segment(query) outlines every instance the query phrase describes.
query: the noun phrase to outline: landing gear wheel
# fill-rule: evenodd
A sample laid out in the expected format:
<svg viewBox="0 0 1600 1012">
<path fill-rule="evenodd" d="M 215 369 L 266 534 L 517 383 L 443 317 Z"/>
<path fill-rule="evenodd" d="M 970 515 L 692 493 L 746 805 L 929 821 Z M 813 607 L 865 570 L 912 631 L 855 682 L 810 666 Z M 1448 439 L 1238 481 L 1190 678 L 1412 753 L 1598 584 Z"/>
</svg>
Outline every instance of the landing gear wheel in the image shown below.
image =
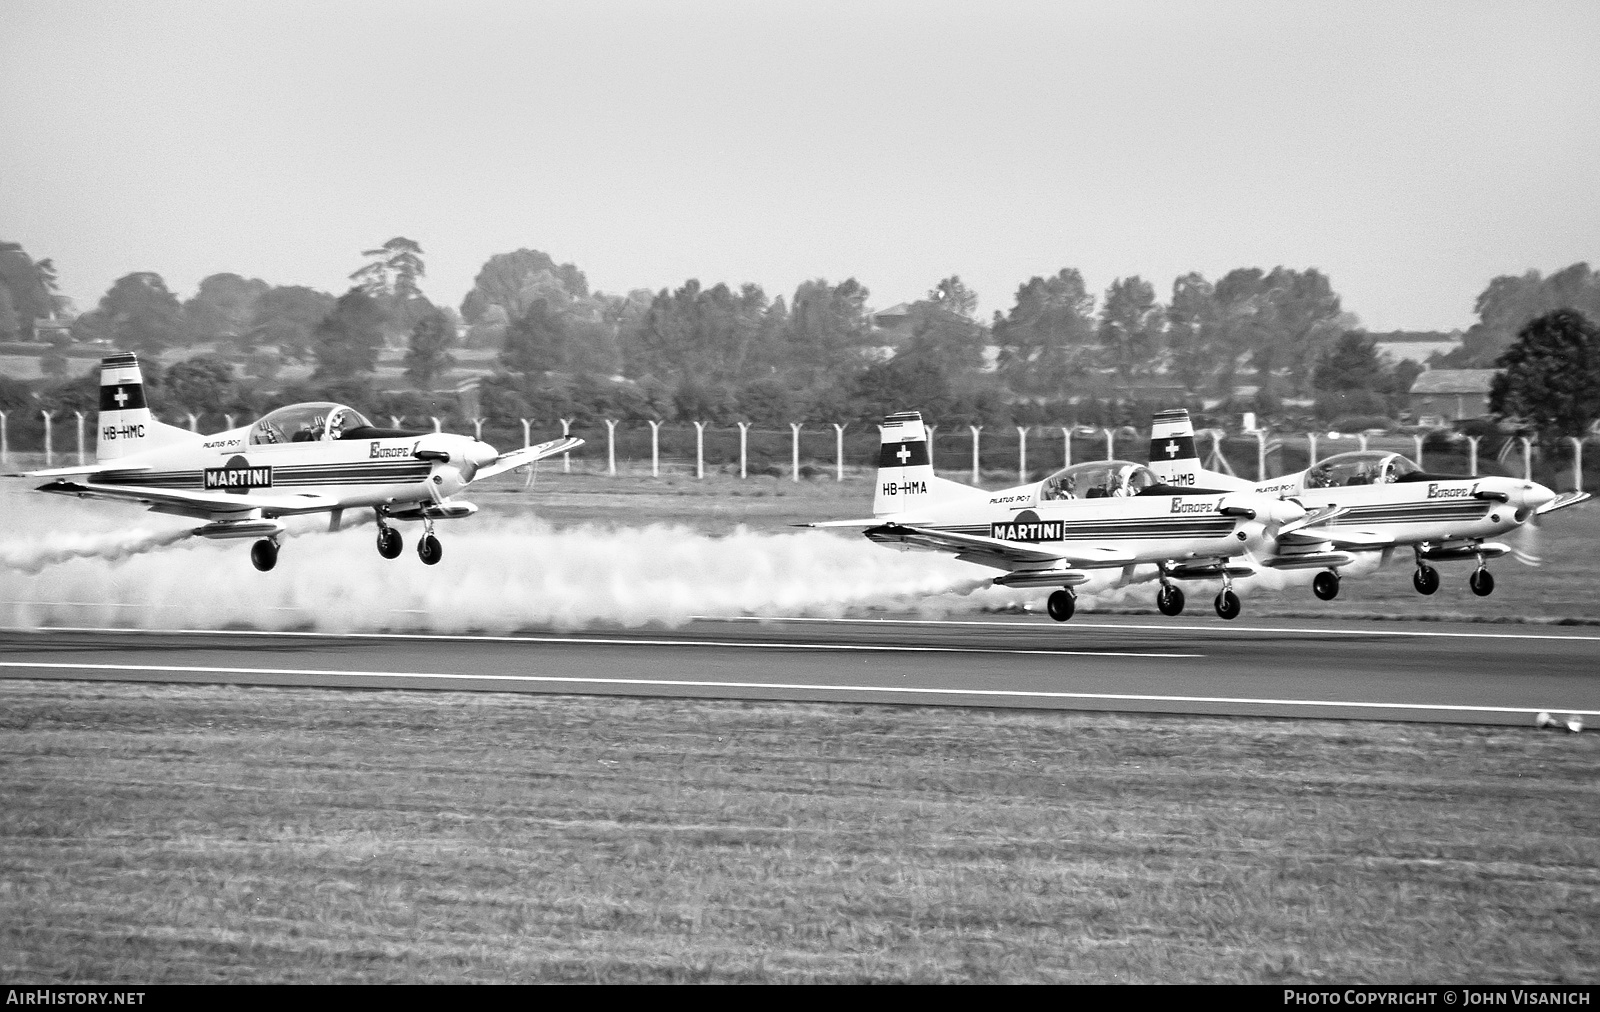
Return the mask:
<svg viewBox="0 0 1600 1012">
<path fill-rule="evenodd" d="M 256 569 L 264 572 L 272 570 L 276 564 L 278 556 L 278 547 L 275 542 L 269 539 L 263 539 L 256 542 L 251 548 L 251 560 Z"/>
<path fill-rule="evenodd" d="M 1163 586 L 1156 595 L 1156 601 L 1158 609 L 1162 614 L 1171 617 L 1181 614 L 1185 605 L 1185 597 L 1181 589 L 1175 586 Z"/>
<path fill-rule="evenodd" d="M 1469 586 L 1474 594 L 1481 597 L 1485 597 L 1491 594 L 1494 588 L 1494 580 L 1492 574 L 1487 569 L 1478 569 L 1469 578 Z"/>
<path fill-rule="evenodd" d="M 1440 581 L 1437 570 L 1427 565 L 1419 565 L 1414 574 L 1413 579 L 1414 587 L 1420 594 L 1431 595 L 1437 591 Z"/>
<path fill-rule="evenodd" d="M 1334 571 L 1325 571 L 1317 573 L 1313 580 L 1312 587 L 1315 596 L 1321 600 L 1328 601 L 1337 597 L 1340 589 L 1340 577 Z"/>
<path fill-rule="evenodd" d="M 398 530 L 390 527 L 381 527 L 377 535 L 377 548 L 379 555 L 386 559 L 393 559 L 398 557 L 403 549 L 403 539 Z"/>
<path fill-rule="evenodd" d="M 1242 607 L 1240 600 L 1234 592 L 1225 589 L 1215 597 L 1214 605 L 1217 615 L 1224 620 L 1233 620 L 1241 613 Z"/>
<path fill-rule="evenodd" d="M 1065 588 L 1052 593 L 1047 600 L 1047 612 L 1051 618 L 1059 622 L 1065 622 L 1072 618 L 1075 612 L 1075 593 Z"/>
<path fill-rule="evenodd" d="M 424 564 L 431 565 L 437 564 L 442 559 L 442 547 L 436 537 L 428 533 L 418 542 L 418 554 Z"/>
</svg>

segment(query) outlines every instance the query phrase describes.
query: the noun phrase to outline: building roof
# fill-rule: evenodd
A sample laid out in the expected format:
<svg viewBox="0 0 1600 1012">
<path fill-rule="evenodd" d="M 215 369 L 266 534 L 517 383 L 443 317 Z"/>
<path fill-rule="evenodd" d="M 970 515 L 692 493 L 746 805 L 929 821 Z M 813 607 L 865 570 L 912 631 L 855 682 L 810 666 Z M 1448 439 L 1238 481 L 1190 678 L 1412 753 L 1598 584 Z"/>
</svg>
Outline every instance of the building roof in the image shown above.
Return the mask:
<svg viewBox="0 0 1600 1012">
<path fill-rule="evenodd" d="M 1488 394 L 1493 377 L 1498 373 L 1496 369 L 1434 369 L 1418 375 L 1411 389 L 1412 394 Z"/>
</svg>

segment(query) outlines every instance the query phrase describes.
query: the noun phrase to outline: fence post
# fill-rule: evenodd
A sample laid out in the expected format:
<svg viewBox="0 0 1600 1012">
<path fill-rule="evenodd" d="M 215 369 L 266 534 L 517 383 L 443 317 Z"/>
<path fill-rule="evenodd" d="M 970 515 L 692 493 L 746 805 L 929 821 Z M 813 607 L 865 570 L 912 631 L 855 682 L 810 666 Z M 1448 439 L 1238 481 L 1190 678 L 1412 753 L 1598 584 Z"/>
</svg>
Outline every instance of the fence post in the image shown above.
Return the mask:
<svg viewBox="0 0 1600 1012">
<path fill-rule="evenodd" d="M 696 426 L 697 440 L 697 453 L 696 470 L 697 480 L 704 480 L 704 468 L 703 435 L 706 422 L 697 420 L 692 423 Z"/>
<path fill-rule="evenodd" d="M 747 434 L 751 423 L 747 422 L 738 422 L 740 433 L 740 477 L 742 480 L 747 478 Z"/>
<path fill-rule="evenodd" d="M 980 449 L 979 436 L 983 427 L 969 425 L 972 438 L 972 482 L 975 486 L 980 483 Z"/>
<path fill-rule="evenodd" d="M 1106 443 L 1106 455 L 1105 459 L 1108 461 L 1115 459 L 1114 448 L 1114 439 L 1115 433 L 1114 429 L 1108 427 L 1103 429 Z"/>
<path fill-rule="evenodd" d="M 475 435 L 474 438 L 481 442 L 482 440 L 482 427 L 486 419 L 482 418 L 472 418 L 472 422 L 474 426 Z"/>
<path fill-rule="evenodd" d="M 800 479 L 800 455 L 799 438 L 803 423 L 790 423 L 792 431 L 792 481 L 798 483 Z"/>
<path fill-rule="evenodd" d="M 192 432 L 198 432 L 198 418 L 196 414 L 192 412 L 186 412 L 189 423 L 189 430 Z"/>
<path fill-rule="evenodd" d="M 1309 456 L 1308 469 L 1315 466 L 1317 462 L 1317 446 L 1318 438 L 1315 433 L 1307 432 L 1305 436 L 1308 442 L 1309 448 Z"/>
<path fill-rule="evenodd" d="M 836 430 L 836 482 L 842 482 L 844 475 L 844 458 L 843 433 L 848 424 L 833 423 Z"/>
<path fill-rule="evenodd" d="M 652 477 L 659 477 L 659 445 L 658 434 L 661 420 L 648 420 L 651 427 Z"/>
<path fill-rule="evenodd" d="M 605 419 L 605 423 L 608 431 L 608 474 L 614 477 L 616 473 L 615 450 L 615 442 L 614 438 L 615 428 L 617 424 L 617 420 Z"/>
<path fill-rule="evenodd" d="M 434 432 L 438 433 L 442 431 L 441 421 L 438 417 L 430 416 L 432 422 L 434 427 Z"/>
<path fill-rule="evenodd" d="M 391 423 L 393 427 L 398 428 L 402 426 L 405 416 L 398 416 L 390 415 Z"/>
<path fill-rule="evenodd" d="M 560 419 L 562 426 L 564 438 L 570 436 L 570 425 L 573 419 Z M 570 453 L 563 453 L 563 473 L 570 473 Z"/>
<path fill-rule="evenodd" d="M 1268 432 L 1263 428 L 1257 428 L 1254 433 L 1258 443 L 1258 482 L 1263 482 L 1267 480 L 1266 470 L 1267 466 L 1267 454 L 1266 445 Z"/>
<path fill-rule="evenodd" d="M 934 436 L 937 430 L 938 425 L 925 425 L 929 455 L 930 467 L 934 467 L 934 451 L 935 447 L 934 440 Z"/>
<path fill-rule="evenodd" d="M 1469 447 L 1469 474 L 1473 476 L 1477 476 L 1478 470 L 1477 460 L 1478 454 L 1478 447 L 1481 437 L 1477 436 L 1467 436 L 1467 440 Z"/>
<path fill-rule="evenodd" d="M 524 437 L 524 449 L 531 445 L 531 419 L 519 419 L 523 429 Z"/>
<path fill-rule="evenodd" d="M 0 467 L 9 467 L 9 447 L 7 429 L 7 413 L 0 410 Z"/>
<path fill-rule="evenodd" d="M 1523 451 L 1524 473 L 1523 477 L 1524 481 L 1531 481 L 1531 441 L 1526 437 L 1518 437 L 1522 445 Z"/>
<path fill-rule="evenodd" d="M 1422 434 L 1413 434 L 1416 451 L 1416 455 L 1414 461 L 1420 469 L 1425 469 L 1423 461 L 1424 447 L 1424 438 Z"/>
<path fill-rule="evenodd" d="M 53 466 L 52 431 L 52 412 L 40 410 L 44 421 L 44 448 L 47 467 Z"/>
<path fill-rule="evenodd" d="M 226 425 L 228 430 L 231 430 L 235 428 L 235 414 L 225 414 L 224 417 Z"/>
<path fill-rule="evenodd" d="M 1028 473 L 1026 457 L 1026 438 L 1029 426 L 1016 426 L 1019 436 L 1019 484 L 1026 483 L 1028 479 Z"/>
<path fill-rule="evenodd" d="M 85 434 L 84 429 L 85 413 L 75 410 L 76 420 L 77 454 L 79 466 L 86 466 Z"/>
<path fill-rule="evenodd" d="M 1072 432 L 1071 427 L 1063 426 L 1062 429 L 1064 441 L 1064 467 L 1072 467 Z"/>
</svg>

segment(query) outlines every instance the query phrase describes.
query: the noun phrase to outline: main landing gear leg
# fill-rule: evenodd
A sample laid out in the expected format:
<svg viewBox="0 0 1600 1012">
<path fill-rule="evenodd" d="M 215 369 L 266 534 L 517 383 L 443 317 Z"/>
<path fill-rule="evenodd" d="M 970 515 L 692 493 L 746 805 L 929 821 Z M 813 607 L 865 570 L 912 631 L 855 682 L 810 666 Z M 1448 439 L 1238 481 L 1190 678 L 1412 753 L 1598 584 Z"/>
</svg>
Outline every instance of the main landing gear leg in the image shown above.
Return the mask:
<svg viewBox="0 0 1600 1012">
<path fill-rule="evenodd" d="M 1167 579 L 1164 569 L 1161 576 L 1161 584 L 1156 596 L 1156 603 L 1159 611 L 1164 615 L 1171 617 L 1181 614 L 1185 605 L 1185 597 L 1182 590 Z"/>
<path fill-rule="evenodd" d="M 433 532 L 433 521 L 424 518 L 425 532 L 418 544 L 418 554 L 425 565 L 436 565 L 442 558 L 442 547 Z"/>
<path fill-rule="evenodd" d="M 1469 587 L 1475 595 L 1482 597 L 1490 595 L 1494 589 L 1494 579 L 1491 573 L 1486 569 L 1483 557 L 1480 553 L 1477 558 L 1478 564 L 1477 569 L 1469 578 Z"/>
<path fill-rule="evenodd" d="M 1418 593 L 1425 595 L 1431 595 L 1437 591 L 1440 583 L 1440 579 L 1437 570 L 1425 563 L 1419 550 L 1416 554 L 1417 567 L 1413 576 L 1413 584 Z"/>
<path fill-rule="evenodd" d="M 1224 573 L 1223 580 L 1223 589 L 1216 597 L 1214 601 L 1214 608 L 1219 617 L 1225 620 L 1236 619 L 1243 609 L 1239 598 L 1231 588 L 1232 578 Z"/>
<path fill-rule="evenodd" d="M 1052 593 L 1047 600 L 1047 612 L 1051 618 L 1059 622 L 1065 622 L 1072 618 L 1075 611 L 1076 596 L 1074 591 L 1069 588 L 1063 588 Z"/>
<path fill-rule="evenodd" d="M 379 508 L 375 513 L 377 528 L 377 549 L 381 557 L 388 559 L 393 559 L 399 556 L 403 548 L 403 539 L 399 532 L 385 523 L 385 513 Z"/>
</svg>

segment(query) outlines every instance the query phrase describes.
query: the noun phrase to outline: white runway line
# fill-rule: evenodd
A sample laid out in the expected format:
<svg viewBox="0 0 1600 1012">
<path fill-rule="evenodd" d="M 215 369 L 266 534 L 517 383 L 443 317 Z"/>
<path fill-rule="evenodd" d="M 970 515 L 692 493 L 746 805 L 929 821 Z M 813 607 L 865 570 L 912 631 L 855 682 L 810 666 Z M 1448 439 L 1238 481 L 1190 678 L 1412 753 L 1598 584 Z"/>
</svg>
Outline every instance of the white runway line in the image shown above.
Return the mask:
<svg viewBox="0 0 1600 1012">
<path fill-rule="evenodd" d="M 1600 641 L 1600 635 L 1576 634 L 1502 633 L 1425 630 L 1396 630 L 1361 628 L 1263 627 L 1230 624 L 1186 625 L 1071 621 L 1060 625 L 1062 629 L 1080 628 L 1150 632 L 1244 632 L 1274 634 L 1320 635 L 1362 635 L 1395 637 L 1474 638 L 1519 640 Z M 844 625 L 909 625 L 1002 628 L 1024 626 L 1024 622 L 999 620 L 963 620 L 884 618 L 880 619 L 791 617 L 771 618 L 756 616 L 691 616 L 692 621 L 739 623 L 820 623 Z"/>
<path fill-rule="evenodd" d="M 851 652 L 877 652 L 978 654 L 1145 658 L 1152 659 L 1197 659 L 1206 656 L 1199 653 L 982 647 L 807 643 L 787 643 L 673 639 L 655 639 L 534 635 L 493 635 L 402 633 L 348 633 L 245 630 L 167 630 L 66 627 L 42 627 L 5 630 L 33 633 L 55 632 L 250 637 L 308 638 L 342 640 L 462 641 L 484 643 L 553 644 L 725 648 Z"/>
<path fill-rule="evenodd" d="M 401 679 L 577 685 L 604 685 L 667 688 L 753 689 L 947 696 L 986 698 L 1097 701 L 1189 703 L 1444 712 L 1522 714 L 1531 715 L 1546 712 L 1596 717 L 1600 712 L 1555 706 L 1516 707 L 1325 700 L 1057 692 L 1042 691 L 796 683 L 510 675 L 466 675 L 447 673 L 393 672 L 327 669 L 243 668 L 203 666 L 80 664 L 53 662 L 0 662 L 2 668 L 192 674 Z"/>
</svg>

